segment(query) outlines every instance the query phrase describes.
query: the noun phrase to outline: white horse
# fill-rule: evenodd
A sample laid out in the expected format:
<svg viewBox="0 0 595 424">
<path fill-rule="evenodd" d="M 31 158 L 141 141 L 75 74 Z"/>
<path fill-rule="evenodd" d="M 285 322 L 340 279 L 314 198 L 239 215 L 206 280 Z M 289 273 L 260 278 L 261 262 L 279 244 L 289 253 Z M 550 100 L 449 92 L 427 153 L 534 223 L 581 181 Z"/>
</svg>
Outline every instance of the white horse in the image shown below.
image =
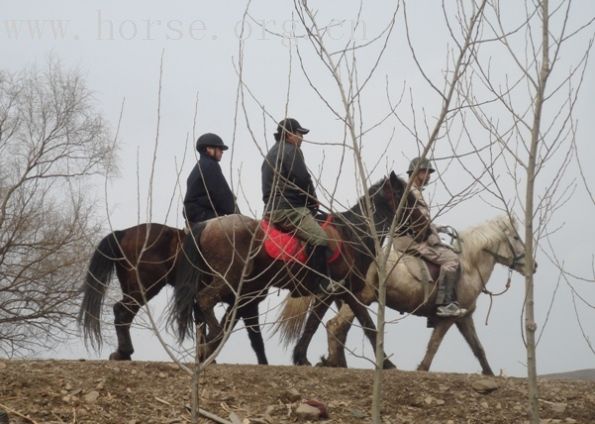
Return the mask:
<svg viewBox="0 0 595 424">
<path fill-rule="evenodd" d="M 481 365 L 483 374 L 494 375 L 476 332 L 472 315 L 476 307 L 476 301 L 489 279 L 496 263 L 502 264 L 524 275 L 525 271 L 525 251 L 524 244 L 518 235 L 514 222 L 506 215 L 489 221 L 460 233 L 458 240 L 460 247 L 461 276 L 457 288 L 458 300 L 461 306 L 469 311 L 463 316 L 458 318 L 439 318 L 434 315 L 435 307 L 434 302 L 436 295 L 435 284 L 420 282 L 420 259 L 409 256 L 404 258 L 392 248 L 386 265 L 389 272 L 386 285 L 386 306 L 401 312 L 430 317 L 435 327 L 428 344 L 426 353 L 417 370 L 427 371 L 447 331 L 455 324 L 471 348 Z M 353 320 L 353 314 L 347 305 L 343 305 L 336 316 L 328 322 L 327 328 L 329 356 L 321 360 L 323 366 L 347 367 L 344 349 L 347 334 Z M 366 306 L 377 300 L 378 275 L 376 266 L 373 264 L 368 271 L 366 288 L 357 296 Z"/>
</svg>

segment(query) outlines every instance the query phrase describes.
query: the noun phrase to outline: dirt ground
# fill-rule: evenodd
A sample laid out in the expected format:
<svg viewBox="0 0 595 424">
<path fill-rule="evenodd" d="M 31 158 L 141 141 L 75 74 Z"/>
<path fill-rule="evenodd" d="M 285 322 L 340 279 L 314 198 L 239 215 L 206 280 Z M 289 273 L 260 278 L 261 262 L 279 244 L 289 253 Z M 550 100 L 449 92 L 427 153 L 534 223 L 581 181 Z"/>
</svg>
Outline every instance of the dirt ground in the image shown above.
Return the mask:
<svg viewBox="0 0 595 424">
<path fill-rule="evenodd" d="M 187 408 L 190 396 L 190 377 L 176 366 L 168 363 L 85 361 L 0 361 L 0 409 L 7 411 L 11 424 L 32 423 L 112 423 L 123 424 L 182 423 L 191 422 Z M 328 423 L 371 423 L 370 412 L 373 374 L 371 370 L 317 368 L 282 366 L 213 365 L 207 369 L 201 380 L 201 408 L 234 423 L 250 424 L 314 422 L 296 415 L 296 408 L 307 399 L 317 399 L 328 407 Z M 383 415 L 385 423 L 526 423 L 527 385 L 523 379 L 498 377 L 488 378 L 478 375 L 406 372 L 394 370 L 384 372 L 384 398 Z M 540 404 L 542 423 L 595 423 L 595 381 L 540 380 Z M 215 422 L 204 418 L 201 422 L 210 423 Z"/>
</svg>

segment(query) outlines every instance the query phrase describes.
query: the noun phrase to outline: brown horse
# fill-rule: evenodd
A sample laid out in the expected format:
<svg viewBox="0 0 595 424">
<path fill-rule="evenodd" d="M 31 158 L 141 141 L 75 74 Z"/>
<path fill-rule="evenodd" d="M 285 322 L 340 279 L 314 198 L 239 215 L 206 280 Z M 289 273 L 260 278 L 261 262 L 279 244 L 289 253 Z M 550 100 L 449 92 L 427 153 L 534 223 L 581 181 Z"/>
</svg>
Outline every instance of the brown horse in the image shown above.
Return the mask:
<svg viewBox="0 0 595 424">
<path fill-rule="evenodd" d="M 257 220 L 237 215 L 229 215 L 204 222 L 193 228 L 193 238 L 187 236 L 183 246 L 185 254 L 177 266 L 173 313 L 172 318 L 178 322 L 179 336 L 182 340 L 188 332 L 192 322 L 192 307 L 195 298 L 208 331 L 205 354 L 211 354 L 223 336 L 223 331 L 213 314 L 213 306 L 228 295 L 237 296 L 237 300 L 249 299 L 270 287 L 286 288 L 303 295 L 312 294 L 311 279 L 303 278 L 308 275 L 307 268 L 298 263 L 287 263 L 271 259 L 262 247 L 263 231 Z M 331 276 L 335 281 L 343 281 L 344 286 L 355 294 L 364 287 L 365 274 L 376 253 L 376 247 L 380 241 L 376 236 L 384 237 L 395 217 L 398 206 L 407 184 L 393 173 L 369 188 L 368 195 L 372 205 L 373 217 L 368 217 L 365 212 L 365 197 L 361 198 L 357 205 L 345 212 L 332 215 L 336 235 L 329 233 L 330 238 L 341 241 L 341 256 L 329 265 Z M 344 291 L 339 297 L 349 304 L 366 330 L 366 334 L 374 346 L 376 337 L 375 327 L 366 309 L 352 296 Z M 414 205 L 415 199 L 408 195 L 408 206 Z"/>
<path fill-rule="evenodd" d="M 433 284 L 419 281 L 419 266 L 417 258 L 404 257 L 393 249 L 390 253 L 387 266 L 390 271 L 387 279 L 386 302 L 387 306 L 398 311 L 431 318 L 434 324 L 434 329 L 428 344 L 426 353 L 417 370 L 428 371 L 435 355 L 447 331 L 455 324 L 471 348 L 481 365 L 483 374 L 494 375 L 476 332 L 472 315 L 476 307 L 477 298 L 485 287 L 497 262 L 520 273 L 525 274 L 524 245 L 518 236 L 514 223 L 505 215 L 464 231 L 459 235 L 460 255 L 462 272 L 457 289 L 460 305 L 468 310 L 465 316 L 458 318 L 436 318 L 434 314 L 436 291 Z M 349 329 L 354 315 L 345 304 L 336 316 L 328 322 L 327 329 L 329 354 L 328 358 L 322 360 L 322 365 L 346 367 L 344 347 Z M 372 265 L 369 270 L 367 284 L 360 297 L 367 306 L 377 299 L 378 276 L 376 267 Z"/>
<path fill-rule="evenodd" d="M 101 328 L 101 309 L 105 292 L 115 270 L 120 284 L 122 299 L 114 305 L 114 321 L 118 343 L 117 350 L 110 355 L 111 360 L 130 360 L 134 350 L 130 334 L 130 326 L 139 309 L 152 299 L 166 285 L 175 285 L 175 276 L 174 267 L 185 235 L 183 230 L 155 223 L 148 223 L 113 232 L 104 237 L 96 248 L 90 262 L 85 283 L 82 289 L 84 294 L 79 314 L 79 323 L 82 328 L 84 337 L 93 347 L 100 348 L 102 343 Z M 266 296 L 265 292 L 260 299 L 256 299 L 242 306 L 235 315 L 234 326 L 238 318 L 243 318 L 259 364 L 267 364 L 263 341 L 258 322 L 258 303 Z M 223 320 L 228 320 L 231 312 L 229 307 Z M 235 299 L 228 298 L 223 300 L 233 305 Z"/>
</svg>

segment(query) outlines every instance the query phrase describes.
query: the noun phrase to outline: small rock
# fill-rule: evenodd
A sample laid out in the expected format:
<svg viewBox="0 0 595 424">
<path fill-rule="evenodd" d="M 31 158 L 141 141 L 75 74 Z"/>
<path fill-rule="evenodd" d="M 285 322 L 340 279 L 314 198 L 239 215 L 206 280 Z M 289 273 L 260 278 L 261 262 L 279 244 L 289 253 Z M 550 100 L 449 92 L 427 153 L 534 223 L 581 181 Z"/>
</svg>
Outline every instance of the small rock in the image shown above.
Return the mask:
<svg viewBox="0 0 595 424">
<path fill-rule="evenodd" d="M 489 408 L 489 404 L 486 402 L 484 401 L 480 403 L 480 406 L 485 409 L 488 409 Z"/>
<path fill-rule="evenodd" d="M 432 398 L 434 397 L 428 396 L 425 398 L 424 399 L 424 403 L 427 405 L 431 405 L 434 399 Z"/>
<path fill-rule="evenodd" d="M 103 390 L 105 386 L 105 381 L 101 381 L 96 385 L 96 389 L 99 390 Z"/>
<path fill-rule="evenodd" d="M 244 420 L 236 413 L 232 411 L 229 415 L 229 420 L 230 420 L 232 424 L 242 424 Z"/>
<path fill-rule="evenodd" d="M 548 406 L 552 409 L 552 411 L 560 414 L 564 414 L 567 408 L 567 404 L 565 403 L 553 403 Z"/>
<path fill-rule="evenodd" d="M 285 402 L 291 402 L 289 403 L 300 401 L 301 397 L 300 393 L 294 388 L 290 388 L 290 389 L 283 391 L 280 396 L 280 399 Z"/>
<path fill-rule="evenodd" d="M 305 420 L 320 420 L 321 416 L 320 410 L 316 407 L 303 403 L 296 408 L 295 413 L 298 418 Z"/>
<path fill-rule="evenodd" d="M 88 403 L 95 403 L 98 399 L 100 395 L 99 392 L 95 391 L 91 391 L 84 396 L 84 401 Z"/>
<path fill-rule="evenodd" d="M 164 378 L 168 377 L 167 376 L 165 373 L 161 372 L 159 374 L 158 372 L 158 377 L 163 379 Z"/>
<path fill-rule="evenodd" d="M 304 403 L 310 406 L 316 407 L 320 412 L 320 418 L 326 419 L 329 417 L 328 412 L 327 406 L 322 402 L 315 399 L 309 399 L 304 401 Z"/>
<path fill-rule="evenodd" d="M 364 412 L 359 410 L 353 409 L 351 410 L 351 414 L 354 418 L 363 419 L 367 417 L 367 414 Z"/>
<path fill-rule="evenodd" d="M 410 405 L 414 407 L 420 408 L 424 406 L 424 400 L 420 398 L 416 398 L 411 401 Z"/>
<path fill-rule="evenodd" d="M 483 394 L 487 394 L 493 392 L 499 388 L 497 382 L 491 379 L 479 379 L 481 380 L 476 380 L 471 383 L 472 388 L 477 392 Z"/>
<path fill-rule="evenodd" d="M 576 424 L 577 422 L 578 421 L 572 418 L 568 417 L 569 418 L 566 418 L 564 422 L 570 424 Z"/>
</svg>

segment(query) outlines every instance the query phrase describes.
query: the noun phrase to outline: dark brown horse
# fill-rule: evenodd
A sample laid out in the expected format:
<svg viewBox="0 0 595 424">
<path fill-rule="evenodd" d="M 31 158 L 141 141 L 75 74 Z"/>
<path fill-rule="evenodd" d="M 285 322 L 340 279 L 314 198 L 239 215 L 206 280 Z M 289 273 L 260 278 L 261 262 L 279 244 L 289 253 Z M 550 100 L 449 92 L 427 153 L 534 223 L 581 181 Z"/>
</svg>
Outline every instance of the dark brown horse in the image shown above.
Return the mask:
<svg viewBox="0 0 595 424">
<path fill-rule="evenodd" d="M 117 350 L 110 355 L 111 360 L 130 360 L 134 350 L 130 334 L 130 326 L 139 309 L 152 299 L 166 285 L 175 285 L 175 274 L 174 269 L 184 236 L 185 231 L 155 223 L 149 223 L 110 233 L 104 237 L 96 248 L 90 262 L 85 283 L 82 290 L 84 294 L 79 314 L 79 322 L 85 338 L 93 347 L 100 348 L 102 343 L 101 328 L 101 314 L 103 299 L 108 285 L 115 269 L 121 287 L 122 299 L 114 305 L 114 321 L 118 343 Z M 256 353 L 259 364 L 267 364 L 263 341 L 258 322 L 258 304 L 267 293 L 263 293 L 261 298 L 244 304 L 235 315 L 234 322 L 226 324 L 234 326 L 238 318 L 243 318 L 252 346 Z M 229 308 L 223 320 L 228 320 L 231 312 Z M 223 300 L 233 305 L 234 299 L 228 298 Z"/>
<path fill-rule="evenodd" d="M 188 334 L 192 324 L 193 303 L 196 298 L 201 315 L 200 319 L 206 323 L 208 331 L 205 354 L 212 354 L 223 336 L 223 332 L 213 313 L 213 306 L 229 295 L 236 296 L 238 300 L 249 299 L 270 287 L 286 288 L 305 296 L 313 292 L 306 268 L 299 264 L 272 260 L 262 247 L 263 231 L 257 220 L 238 215 L 230 215 L 205 222 L 193 228 L 193 237 L 187 237 L 183 245 L 184 255 L 177 266 L 173 313 L 173 319 L 177 320 L 180 339 Z M 407 185 L 393 173 L 388 177 L 370 187 L 368 194 L 372 204 L 373 219 L 367 216 L 364 197 L 350 210 L 332 216 L 336 233 L 332 238 L 341 240 L 341 257 L 329 265 L 332 279 L 341 282 L 354 294 L 363 289 L 366 271 L 376 254 L 376 247 L 379 241 L 375 236 L 383 237 L 393 221 L 401 198 Z M 344 291 L 335 297 L 343 299 L 351 307 L 373 345 L 376 339 L 375 326 L 366 309 L 354 296 Z M 414 205 L 415 199 L 409 195 L 408 205 Z"/>
</svg>

